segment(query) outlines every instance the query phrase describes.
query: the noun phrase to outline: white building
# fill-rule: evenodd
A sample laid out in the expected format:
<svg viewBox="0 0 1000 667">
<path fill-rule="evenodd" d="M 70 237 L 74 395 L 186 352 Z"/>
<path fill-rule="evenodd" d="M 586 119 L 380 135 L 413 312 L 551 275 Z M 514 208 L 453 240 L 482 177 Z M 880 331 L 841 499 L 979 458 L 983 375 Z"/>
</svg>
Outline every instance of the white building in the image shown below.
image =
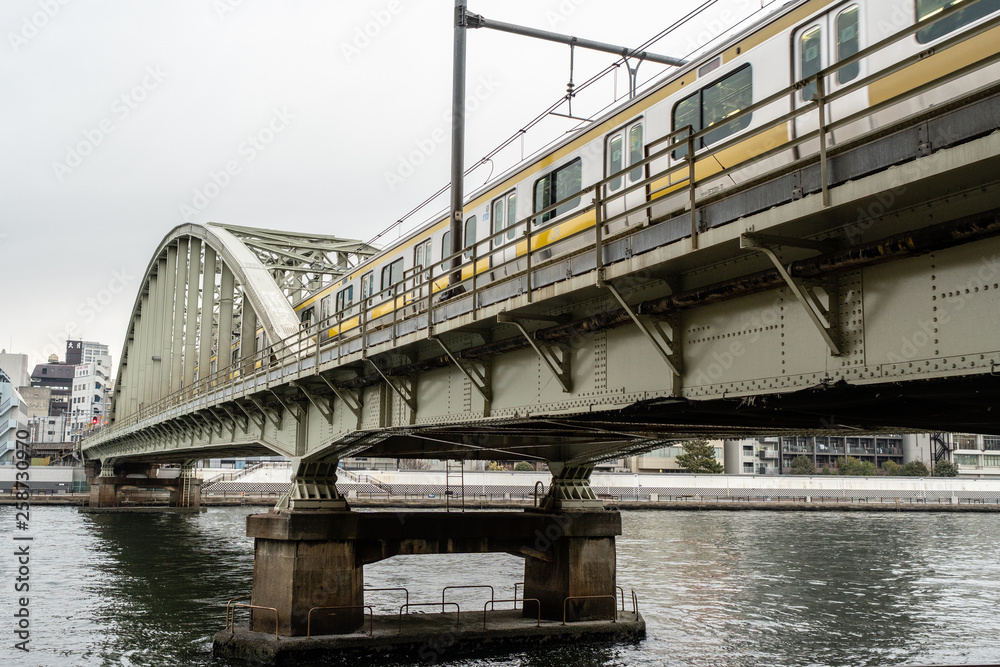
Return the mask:
<svg viewBox="0 0 1000 667">
<path fill-rule="evenodd" d="M 65 437 L 69 428 L 70 420 L 69 415 L 61 414 L 62 415 L 52 416 L 48 415 L 44 416 L 40 415 L 32 417 L 28 420 L 31 443 L 48 444 L 57 444 L 65 442 Z"/>
<path fill-rule="evenodd" d="M 995 477 L 1000 476 L 1000 436 L 990 435 L 958 434 L 942 434 L 936 437 L 944 438 L 944 443 L 951 452 L 953 462 L 957 465 L 960 476 L 981 477 Z"/>
<path fill-rule="evenodd" d="M 0 464 L 13 464 L 18 431 L 28 431 L 27 412 L 27 406 L 14 384 L 11 378 L 4 370 L 0 369 Z"/>
<path fill-rule="evenodd" d="M 85 436 L 87 431 L 104 423 L 106 417 L 109 392 L 111 357 L 105 354 L 95 356 L 93 361 L 76 365 L 68 414 L 70 419 L 66 427 L 65 442 L 78 442 Z"/>
<path fill-rule="evenodd" d="M 110 355 L 109 346 L 100 343 L 89 341 L 81 341 L 82 363 L 96 363 L 100 357 L 108 357 L 107 366 L 109 376 L 110 374 Z"/>
<path fill-rule="evenodd" d="M 6 372 L 8 377 L 15 388 L 30 386 L 30 372 L 28 364 L 28 357 L 24 354 L 9 353 L 4 350 L 0 350 L 0 369 Z"/>
</svg>

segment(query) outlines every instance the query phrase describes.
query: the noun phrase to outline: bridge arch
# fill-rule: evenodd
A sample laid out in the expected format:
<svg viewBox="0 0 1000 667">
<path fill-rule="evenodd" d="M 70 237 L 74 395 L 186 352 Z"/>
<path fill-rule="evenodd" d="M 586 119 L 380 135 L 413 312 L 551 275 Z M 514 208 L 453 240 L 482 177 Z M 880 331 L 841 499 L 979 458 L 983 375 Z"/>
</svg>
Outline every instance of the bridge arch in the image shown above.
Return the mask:
<svg viewBox="0 0 1000 667">
<path fill-rule="evenodd" d="M 176 227 L 164 237 L 150 260 L 135 300 L 125 338 L 112 400 L 111 419 L 115 421 L 141 414 L 143 409 L 239 362 L 251 363 L 258 350 L 296 334 L 300 325 L 291 302 L 303 293 L 339 277 L 358 260 L 375 252 L 362 242 L 317 235 L 296 234 L 216 224 L 187 223 Z"/>
</svg>

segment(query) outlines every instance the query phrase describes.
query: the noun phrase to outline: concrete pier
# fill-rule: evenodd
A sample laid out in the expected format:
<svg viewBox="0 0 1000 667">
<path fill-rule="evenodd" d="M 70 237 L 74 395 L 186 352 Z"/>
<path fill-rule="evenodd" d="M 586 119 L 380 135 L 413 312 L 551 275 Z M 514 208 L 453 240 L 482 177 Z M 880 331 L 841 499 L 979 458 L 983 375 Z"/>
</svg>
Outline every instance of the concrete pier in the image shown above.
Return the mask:
<svg viewBox="0 0 1000 667">
<path fill-rule="evenodd" d="M 115 466 L 110 465 L 101 468 L 99 474 L 93 474 L 97 471 L 92 466 L 88 470 L 88 482 L 90 486 L 89 508 L 93 510 L 117 509 L 122 507 L 123 491 L 128 488 L 165 489 L 169 491 L 168 507 L 185 510 L 196 511 L 201 508 L 201 492 L 202 480 L 194 475 L 190 467 L 182 468 L 180 475 L 172 477 L 158 477 L 158 466 L 146 464 L 121 465 Z"/>
<path fill-rule="evenodd" d="M 621 534 L 621 517 L 617 511 L 509 512 L 389 512 L 367 513 L 315 510 L 283 510 L 247 517 L 247 535 L 255 538 L 255 562 L 252 599 L 251 631 L 274 634 L 276 621 L 278 636 L 303 636 L 308 632 L 310 610 L 314 610 L 312 634 L 341 634 L 356 631 L 364 622 L 363 565 L 403 554 L 479 553 L 490 552 L 509 553 L 526 558 L 524 597 L 541 600 L 541 618 L 562 621 L 565 603 L 569 621 L 591 618 L 611 618 L 615 591 L 615 537 Z M 524 615 L 537 617 L 537 611 L 530 602 L 525 605 Z M 355 607 L 320 613 L 319 607 Z"/>
</svg>

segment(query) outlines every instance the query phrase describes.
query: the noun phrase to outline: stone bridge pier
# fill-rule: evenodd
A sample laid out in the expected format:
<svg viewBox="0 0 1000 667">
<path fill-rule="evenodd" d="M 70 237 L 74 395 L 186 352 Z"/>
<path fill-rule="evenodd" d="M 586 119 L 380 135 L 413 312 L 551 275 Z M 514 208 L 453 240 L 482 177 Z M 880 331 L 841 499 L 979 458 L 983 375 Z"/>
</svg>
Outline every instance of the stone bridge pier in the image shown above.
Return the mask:
<svg viewBox="0 0 1000 667">
<path fill-rule="evenodd" d="M 202 480 L 195 475 L 193 462 L 184 463 L 176 477 L 158 476 L 159 466 L 155 464 L 130 462 L 117 464 L 112 460 L 104 460 L 98 470 L 96 465 L 88 466 L 88 480 L 90 487 L 89 509 L 96 510 L 122 507 L 123 491 L 128 488 L 167 489 L 169 493 L 169 506 L 173 508 L 195 510 L 201 508 L 201 490 Z"/>
<path fill-rule="evenodd" d="M 616 578 L 615 537 L 621 534 L 621 514 L 604 509 L 589 488 L 589 469 L 559 467 L 543 506 L 522 512 L 353 512 L 335 490 L 336 462 L 299 465 L 286 506 L 247 518 L 247 535 L 256 539 L 252 599 L 251 630 L 288 636 L 350 633 L 364 623 L 364 566 L 396 555 L 493 552 L 514 554 L 525 559 L 524 598 L 540 601 L 542 618 L 562 621 L 565 607 L 567 620 L 607 619 L 613 612 Z M 524 616 L 536 617 L 538 609 L 530 602 L 524 604 Z"/>
</svg>

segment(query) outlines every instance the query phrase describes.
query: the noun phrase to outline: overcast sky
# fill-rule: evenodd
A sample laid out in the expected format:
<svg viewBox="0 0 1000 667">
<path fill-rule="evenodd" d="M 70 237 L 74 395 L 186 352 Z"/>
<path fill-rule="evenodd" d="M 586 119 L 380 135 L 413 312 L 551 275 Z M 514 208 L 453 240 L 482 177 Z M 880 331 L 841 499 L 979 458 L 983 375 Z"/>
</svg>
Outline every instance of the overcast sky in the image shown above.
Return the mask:
<svg viewBox="0 0 1000 667">
<path fill-rule="evenodd" d="M 266 1 L 262 0 L 4 0 L 0 8 L 0 81 L 4 82 L 0 109 L 0 277 L 6 308 L 0 316 L 0 348 L 29 354 L 34 365 L 55 351 L 63 359 L 66 334 L 110 344 L 116 369 L 130 311 L 152 252 L 171 229 L 182 222 L 218 222 L 370 239 L 448 180 L 453 2 L 449 0 Z M 467 165 L 472 163 L 564 94 L 569 72 L 569 47 L 478 29 L 469 33 Z M 701 3 L 654 0 L 471 0 L 470 10 L 491 18 L 626 45 L 640 44 Z M 759 7 L 761 0 L 723 0 L 650 51 L 682 57 Z M 594 112 L 614 102 L 614 77 L 610 77 L 573 104 L 576 115 Z M 575 80 L 578 84 L 616 60 L 613 55 L 577 50 Z M 573 128 L 573 122 L 553 117 L 525 139 L 527 153 Z M 521 156 L 519 141 L 494 166 L 495 174 Z M 467 191 L 485 183 L 488 166 L 469 177 Z M 647 62 L 639 70 L 641 80 L 667 69 Z M 617 78 L 618 97 L 628 90 L 623 70 Z M 440 203 L 418 216 L 422 222 L 440 208 Z"/>
</svg>

